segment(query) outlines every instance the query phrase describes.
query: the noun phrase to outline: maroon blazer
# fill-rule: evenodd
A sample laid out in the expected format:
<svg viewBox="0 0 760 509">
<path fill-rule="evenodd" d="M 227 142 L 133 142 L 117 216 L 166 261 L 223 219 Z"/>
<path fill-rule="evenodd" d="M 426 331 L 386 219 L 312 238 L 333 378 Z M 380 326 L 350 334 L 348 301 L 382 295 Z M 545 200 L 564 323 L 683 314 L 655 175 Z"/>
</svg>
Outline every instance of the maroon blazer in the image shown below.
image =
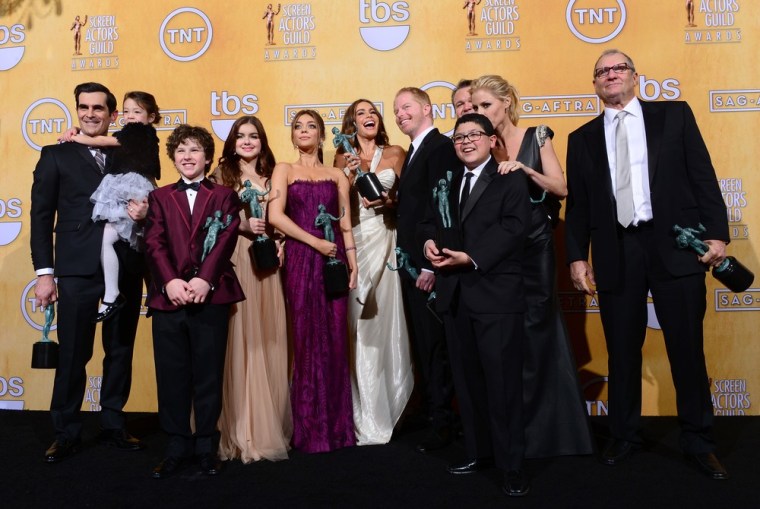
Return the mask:
<svg viewBox="0 0 760 509">
<path fill-rule="evenodd" d="M 176 183 L 159 188 L 149 195 L 149 208 L 146 220 L 145 237 L 147 262 L 152 275 L 146 303 L 149 308 L 164 311 L 172 311 L 180 308 L 171 303 L 163 291 L 164 286 L 170 281 L 177 278 L 188 280 L 194 274 L 211 284 L 213 289 L 205 302 L 213 304 L 230 304 L 244 300 L 245 296 L 234 272 L 230 259 L 236 245 L 238 235 L 240 202 L 237 193 L 226 187 L 217 185 L 204 178 L 197 194 L 192 215 L 185 191 L 178 191 Z M 207 232 L 204 228 L 208 217 L 214 217 L 215 211 L 222 211 L 221 221 L 226 222 L 228 215 L 232 217 L 231 224 L 217 233 L 217 242 L 201 263 L 203 245 Z"/>
</svg>

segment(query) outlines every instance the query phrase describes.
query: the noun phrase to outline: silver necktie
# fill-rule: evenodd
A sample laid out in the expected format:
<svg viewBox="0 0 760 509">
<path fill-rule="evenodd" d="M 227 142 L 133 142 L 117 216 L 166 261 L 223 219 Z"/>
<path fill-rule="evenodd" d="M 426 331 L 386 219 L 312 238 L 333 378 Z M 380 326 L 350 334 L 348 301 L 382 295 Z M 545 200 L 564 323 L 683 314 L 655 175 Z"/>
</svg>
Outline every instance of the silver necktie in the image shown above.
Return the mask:
<svg viewBox="0 0 760 509">
<path fill-rule="evenodd" d="M 616 115 L 617 120 L 617 124 L 615 132 L 616 156 L 616 192 L 617 214 L 619 223 L 624 227 L 628 227 L 633 221 L 634 213 L 629 152 L 628 146 L 627 131 L 624 123 L 624 119 L 628 112 L 622 111 Z"/>
</svg>

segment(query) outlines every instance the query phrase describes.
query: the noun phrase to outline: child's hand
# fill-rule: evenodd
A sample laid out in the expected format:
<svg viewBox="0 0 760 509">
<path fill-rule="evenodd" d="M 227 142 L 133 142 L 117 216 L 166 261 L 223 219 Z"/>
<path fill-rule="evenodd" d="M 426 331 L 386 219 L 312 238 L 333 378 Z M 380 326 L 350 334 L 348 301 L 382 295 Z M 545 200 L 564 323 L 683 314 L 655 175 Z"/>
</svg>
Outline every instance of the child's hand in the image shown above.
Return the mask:
<svg viewBox="0 0 760 509">
<path fill-rule="evenodd" d="M 75 141 L 74 138 L 79 132 L 79 127 L 72 127 L 64 132 L 58 139 L 58 143 Z"/>
</svg>

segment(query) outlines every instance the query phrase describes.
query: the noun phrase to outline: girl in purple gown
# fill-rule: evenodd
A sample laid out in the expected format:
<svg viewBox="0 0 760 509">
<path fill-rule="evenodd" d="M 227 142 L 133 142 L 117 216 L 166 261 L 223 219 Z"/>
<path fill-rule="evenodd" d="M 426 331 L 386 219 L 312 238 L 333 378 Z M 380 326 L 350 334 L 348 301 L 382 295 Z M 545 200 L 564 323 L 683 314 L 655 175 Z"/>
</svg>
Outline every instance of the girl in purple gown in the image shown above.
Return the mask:
<svg viewBox="0 0 760 509">
<path fill-rule="evenodd" d="M 349 288 L 356 287 L 357 267 L 350 215 L 345 213 L 334 227 L 336 232 L 334 243 L 325 239 L 323 229 L 314 225 L 321 203 L 328 213 L 336 218 L 349 209 L 349 181 L 341 170 L 323 166 L 321 146 L 325 136 L 325 127 L 320 115 L 313 110 L 303 110 L 297 113 L 291 126 L 292 141 L 299 153 L 298 162 L 277 164 L 272 175 L 272 198 L 269 203 L 269 222 L 286 236 L 284 274 L 285 291 L 293 340 L 293 377 L 291 385 L 291 398 L 293 417 L 293 447 L 306 452 L 324 452 L 355 444 L 348 358 L 347 317 L 347 294 L 331 297 L 326 296 L 322 271 L 327 257 L 334 256 L 348 264 L 350 274 Z"/>
</svg>

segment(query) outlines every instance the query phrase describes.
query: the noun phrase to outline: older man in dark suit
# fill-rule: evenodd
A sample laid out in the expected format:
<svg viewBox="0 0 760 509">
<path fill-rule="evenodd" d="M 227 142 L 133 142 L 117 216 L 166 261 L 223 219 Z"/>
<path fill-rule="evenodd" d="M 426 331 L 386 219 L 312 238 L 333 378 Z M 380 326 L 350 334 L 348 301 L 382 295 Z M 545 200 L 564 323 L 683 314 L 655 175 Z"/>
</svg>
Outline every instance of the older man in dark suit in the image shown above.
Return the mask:
<svg viewBox="0 0 760 509">
<path fill-rule="evenodd" d="M 680 446 L 688 458 L 713 479 L 726 479 L 728 475 L 714 453 L 715 447 L 711 434 L 713 412 L 703 350 L 703 321 L 706 309 L 705 270 L 718 265 L 725 259 L 725 247 L 729 239 L 726 212 L 712 163 L 690 107 L 683 101 L 643 103 L 634 96 L 638 77 L 632 59 L 618 50 L 607 50 L 597 61 L 594 70 L 594 88 L 606 107 L 602 114 L 569 135 L 567 162 L 569 192 L 566 219 L 566 251 L 574 288 L 592 295 L 591 285 L 596 285 L 609 357 L 609 411 L 611 440 L 600 457 L 603 463 L 615 466 L 642 445 L 639 430 L 641 407 L 641 349 L 645 338 L 647 315 L 647 292 L 651 291 L 657 316 L 663 332 L 677 396 L 677 409 L 681 427 Z M 672 231 L 673 224 L 694 228 L 700 223 L 706 227 L 705 242 L 710 248 L 702 257 L 677 247 Z M 590 244 L 595 268 L 588 262 Z"/>
<path fill-rule="evenodd" d="M 33 263 L 37 277 L 35 296 L 40 307 L 58 302 L 58 337 L 60 349 L 50 409 L 55 431 L 55 440 L 45 453 L 45 462 L 58 462 L 76 451 L 81 441 L 82 421 L 80 413 L 86 382 L 86 365 L 92 356 L 96 324 L 94 320 L 104 289 L 103 275 L 100 262 L 104 222 L 92 222 L 93 205 L 89 198 L 97 188 L 112 162 L 109 150 L 96 155 L 97 150 L 76 142 L 43 147 L 35 172 L 31 198 L 31 247 Z M 103 323 L 102 335 L 104 352 L 102 384 L 100 394 L 100 441 L 123 450 L 140 450 L 144 445 L 126 431 L 123 410 L 130 392 L 134 343 L 142 295 L 142 274 L 144 267 L 142 255 L 121 241 L 115 244 L 120 263 L 119 287 L 125 299 L 122 307 Z M 82 83 L 74 89 L 80 132 L 93 137 L 107 134 L 109 126 L 117 117 L 115 96 L 100 83 Z M 125 204 L 132 220 L 144 219 L 147 208 L 146 202 Z"/>
</svg>

